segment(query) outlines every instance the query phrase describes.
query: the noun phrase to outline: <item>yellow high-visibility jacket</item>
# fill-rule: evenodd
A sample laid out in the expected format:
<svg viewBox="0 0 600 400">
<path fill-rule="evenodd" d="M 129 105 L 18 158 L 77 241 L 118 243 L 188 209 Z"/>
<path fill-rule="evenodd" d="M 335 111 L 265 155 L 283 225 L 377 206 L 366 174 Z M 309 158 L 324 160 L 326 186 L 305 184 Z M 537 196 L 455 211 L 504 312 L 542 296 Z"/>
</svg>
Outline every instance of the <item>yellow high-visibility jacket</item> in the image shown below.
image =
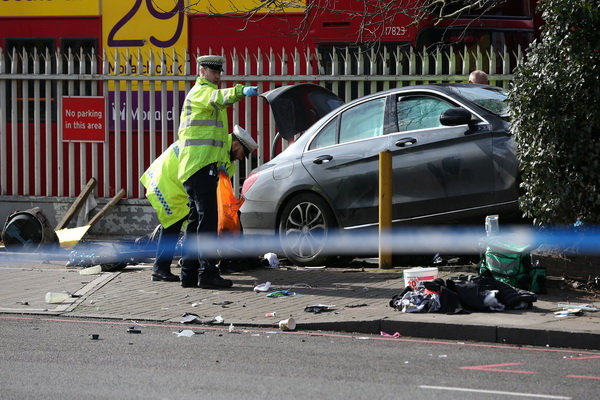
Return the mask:
<svg viewBox="0 0 600 400">
<path fill-rule="evenodd" d="M 178 179 L 182 184 L 197 171 L 209 164 L 216 163 L 220 166 L 225 166 L 229 175 L 233 174 L 233 165 L 230 161 L 231 137 L 228 126 L 227 107 L 244 98 L 243 85 L 238 84 L 230 88 L 220 89 L 214 84 L 201 77 L 196 80 L 195 85 L 186 96 L 181 114 L 178 135 L 178 141 L 180 148 Z"/>
<path fill-rule="evenodd" d="M 175 142 L 164 151 L 149 167 L 140 178 L 141 182 L 146 189 L 146 196 L 157 214 L 157 217 L 161 225 L 166 228 L 185 217 L 189 214 L 188 197 L 182 183 L 178 180 L 178 176 L 180 149 L 178 142 Z"/>
<path fill-rule="evenodd" d="M 158 220 L 165 229 L 189 214 L 189 199 L 182 182 L 178 178 L 178 173 L 180 162 L 180 147 L 179 142 L 175 142 L 164 151 L 149 167 L 140 178 L 141 182 L 146 189 L 146 196 L 156 212 Z M 231 176 L 235 171 L 235 165 L 229 161 L 223 165 Z M 226 146 L 231 147 L 232 136 L 228 135 Z"/>
</svg>

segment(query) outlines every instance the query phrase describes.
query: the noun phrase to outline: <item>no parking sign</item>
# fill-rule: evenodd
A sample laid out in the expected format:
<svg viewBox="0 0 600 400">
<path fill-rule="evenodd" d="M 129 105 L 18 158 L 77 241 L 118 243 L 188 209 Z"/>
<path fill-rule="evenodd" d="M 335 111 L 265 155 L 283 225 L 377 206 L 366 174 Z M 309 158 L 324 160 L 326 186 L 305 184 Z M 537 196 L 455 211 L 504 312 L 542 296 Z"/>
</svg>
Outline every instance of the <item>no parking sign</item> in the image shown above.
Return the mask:
<svg viewBox="0 0 600 400">
<path fill-rule="evenodd" d="M 104 97 L 87 96 L 62 97 L 62 140 L 67 141 L 90 142 L 104 142 L 106 139 L 106 124 L 105 101 Z"/>
</svg>

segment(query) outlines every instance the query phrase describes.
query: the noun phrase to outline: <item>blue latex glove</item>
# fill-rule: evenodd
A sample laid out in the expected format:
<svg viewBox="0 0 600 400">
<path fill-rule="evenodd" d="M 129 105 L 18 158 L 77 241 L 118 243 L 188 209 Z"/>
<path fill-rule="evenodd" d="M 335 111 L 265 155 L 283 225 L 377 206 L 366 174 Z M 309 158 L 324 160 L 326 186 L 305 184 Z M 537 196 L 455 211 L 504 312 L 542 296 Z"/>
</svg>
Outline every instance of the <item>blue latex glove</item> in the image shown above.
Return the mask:
<svg viewBox="0 0 600 400">
<path fill-rule="evenodd" d="M 248 86 L 243 88 L 243 94 L 246 96 L 256 96 L 259 94 L 258 91 L 258 87 L 256 86 Z"/>
</svg>

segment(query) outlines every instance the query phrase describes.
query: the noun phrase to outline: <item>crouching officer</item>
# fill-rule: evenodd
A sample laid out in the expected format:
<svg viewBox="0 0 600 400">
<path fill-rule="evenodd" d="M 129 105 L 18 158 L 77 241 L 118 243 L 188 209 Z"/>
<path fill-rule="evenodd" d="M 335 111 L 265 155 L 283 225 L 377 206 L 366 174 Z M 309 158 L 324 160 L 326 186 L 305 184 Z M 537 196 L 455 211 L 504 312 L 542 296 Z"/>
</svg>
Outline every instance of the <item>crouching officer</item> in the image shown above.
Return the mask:
<svg viewBox="0 0 600 400">
<path fill-rule="evenodd" d="M 153 267 L 152 281 L 179 282 L 179 277 L 171 273 L 170 267 L 172 262 L 174 253 L 181 229 L 189 214 L 188 199 L 187 193 L 177 178 L 178 173 L 180 150 L 179 143 L 175 142 L 164 151 L 150 166 L 141 177 L 140 181 L 146 189 L 146 196 L 155 211 L 161 227 L 158 242 L 156 257 Z"/>
</svg>

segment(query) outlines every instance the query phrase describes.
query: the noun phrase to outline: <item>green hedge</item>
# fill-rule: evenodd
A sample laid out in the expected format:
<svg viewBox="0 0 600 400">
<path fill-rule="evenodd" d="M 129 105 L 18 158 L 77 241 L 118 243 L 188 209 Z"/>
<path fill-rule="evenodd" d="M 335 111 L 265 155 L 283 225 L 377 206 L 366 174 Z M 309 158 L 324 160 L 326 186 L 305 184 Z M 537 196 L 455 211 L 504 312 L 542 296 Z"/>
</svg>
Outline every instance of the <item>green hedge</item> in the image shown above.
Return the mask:
<svg viewBox="0 0 600 400">
<path fill-rule="evenodd" d="M 545 22 L 541 40 L 536 41 L 529 49 L 524 63 L 518 67 L 509 95 L 513 133 L 518 145 L 518 154 L 521 164 L 524 194 L 521 199 L 521 207 L 526 216 L 534 219 L 534 223 L 541 226 L 571 224 L 578 221 L 588 224 L 600 224 L 600 0 L 543 0 L 540 7 Z"/>
</svg>

